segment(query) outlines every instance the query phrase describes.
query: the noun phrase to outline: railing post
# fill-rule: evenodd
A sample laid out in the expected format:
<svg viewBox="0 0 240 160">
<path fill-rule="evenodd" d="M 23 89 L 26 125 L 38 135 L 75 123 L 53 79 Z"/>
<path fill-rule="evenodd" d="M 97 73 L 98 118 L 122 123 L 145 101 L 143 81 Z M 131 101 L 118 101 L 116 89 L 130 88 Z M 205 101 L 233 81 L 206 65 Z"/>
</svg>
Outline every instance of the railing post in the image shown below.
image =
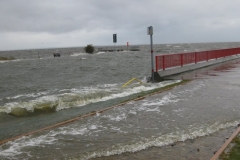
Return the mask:
<svg viewBox="0 0 240 160">
<path fill-rule="evenodd" d="M 162 63 L 163 67 L 162 65 L 163 70 L 165 70 L 165 56 L 163 54 Z"/>
<path fill-rule="evenodd" d="M 197 53 L 195 52 L 194 56 L 195 54 L 195 65 L 197 62 Z"/>
<path fill-rule="evenodd" d="M 158 72 L 158 56 L 155 56 L 155 62 L 156 68 L 156 72 Z"/>
<path fill-rule="evenodd" d="M 209 59 L 209 54 L 208 56 L 209 52 L 207 50 L 206 55 L 207 62 Z"/>
<path fill-rule="evenodd" d="M 180 54 L 181 58 L 181 67 L 183 67 L 183 54 Z"/>
</svg>

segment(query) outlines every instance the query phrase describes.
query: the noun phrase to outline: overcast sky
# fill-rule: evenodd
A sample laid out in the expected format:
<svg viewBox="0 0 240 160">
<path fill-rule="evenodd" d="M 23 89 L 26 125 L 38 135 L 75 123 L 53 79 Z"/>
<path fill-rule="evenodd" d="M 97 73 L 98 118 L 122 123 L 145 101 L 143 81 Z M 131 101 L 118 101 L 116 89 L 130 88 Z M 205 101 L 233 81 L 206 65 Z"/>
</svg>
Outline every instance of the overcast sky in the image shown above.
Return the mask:
<svg viewBox="0 0 240 160">
<path fill-rule="evenodd" d="M 76 46 L 85 46 L 92 43 L 94 46 L 103 45 L 113 45 L 112 35 L 117 32 L 117 45 L 126 45 L 126 41 L 130 44 L 149 44 L 150 39 L 147 33 L 147 26 L 153 26 L 154 31 L 153 40 L 154 44 L 186 43 L 207 42 L 236 42 L 240 40 L 240 8 L 240 0 L 0 0 L 0 50 L 30 49 L 37 48 L 71 47 Z"/>
</svg>

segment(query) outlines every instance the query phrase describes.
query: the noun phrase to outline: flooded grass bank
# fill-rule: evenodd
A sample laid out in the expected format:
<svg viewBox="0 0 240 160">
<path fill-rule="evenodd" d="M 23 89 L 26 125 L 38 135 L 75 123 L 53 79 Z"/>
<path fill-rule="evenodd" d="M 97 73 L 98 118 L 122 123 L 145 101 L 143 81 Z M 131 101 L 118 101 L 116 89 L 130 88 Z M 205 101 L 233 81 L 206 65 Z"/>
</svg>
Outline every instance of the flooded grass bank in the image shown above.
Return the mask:
<svg viewBox="0 0 240 160">
<path fill-rule="evenodd" d="M 175 87 L 176 86 L 185 84 L 191 81 L 189 80 L 182 80 L 182 81 L 172 84 L 162 87 L 147 91 L 144 91 L 140 93 L 132 95 L 130 98 L 123 100 L 125 101 L 121 101 L 117 104 L 115 104 L 112 106 L 103 108 L 103 109 L 97 111 L 93 111 L 89 112 L 77 117 L 67 120 L 63 121 L 59 123 L 53 124 L 49 126 L 26 133 L 20 134 L 17 136 L 7 139 L 0 141 L 0 145 L 1 145 L 10 141 L 13 141 L 20 138 L 24 136 L 28 136 L 42 131 L 47 130 L 67 124 L 81 119 L 87 117 L 95 115 L 98 113 L 101 113 L 110 109 L 114 108 L 119 107 L 131 101 L 136 101 L 144 99 L 144 97 L 149 96 L 166 91 L 171 89 Z"/>
<path fill-rule="evenodd" d="M 240 134 L 238 134 L 231 142 L 228 146 L 222 153 L 219 158 L 219 160 L 238 160 L 240 156 Z"/>
</svg>

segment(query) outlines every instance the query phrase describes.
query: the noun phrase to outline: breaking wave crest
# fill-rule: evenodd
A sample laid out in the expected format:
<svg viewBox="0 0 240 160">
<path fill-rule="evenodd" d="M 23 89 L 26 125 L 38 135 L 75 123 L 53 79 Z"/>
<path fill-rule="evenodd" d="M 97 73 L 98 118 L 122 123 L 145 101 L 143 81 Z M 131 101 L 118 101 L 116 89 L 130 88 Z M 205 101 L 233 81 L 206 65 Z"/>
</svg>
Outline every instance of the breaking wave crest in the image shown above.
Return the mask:
<svg viewBox="0 0 240 160">
<path fill-rule="evenodd" d="M 71 158 L 69 159 L 75 160 L 82 159 L 80 160 L 87 159 L 95 158 L 99 157 L 117 155 L 128 152 L 132 153 L 146 149 L 152 147 L 159 147 L 169 145 L 178 142 L 185 141 L 189 139 L 194 139 L 198 137 L 201 137 L 209 135 L 214 133 L 222 129 L 224 129 L 235 126 L 240 123 L 237 121 L 233 121 L 235 122 L 229 122 L 222 124 L 220 124 L 217 122 L 209 126 L 201 126 L 197 128 L 191 128 L 188 130 L 176 131 L 168 134 L 162 135 L 157 136 L 159 137 L 144 138 L 143 137 L 141 141 L 133 141 L 128 143 L 130 144 L 118 144 L 113 146 L 109 148 L 105 148 L 95 151 L 82 154 L 77 157 Z"/>
<path fill-rule="evenodd" d="M 24 116 L 29 115 L 35 113 L 39 113 L 53 112 L 71 108 L 76 107 L 80 107 L 92 103 L 100 102 L 101 101 L 105 101 L 117 98 L 124 97 L 137 93 L 144 91 L 152 90 L 153 89 L 162 87 L 179 82 L 179 80 L 175 81 L 161 82 L 162 83 L 140 85 L 134 84 L 127 88 L 121 88 L 121 84 L 108 84 L 100 86 L 91 87 L 87 87 L 79 89 L 71 89 L 59 90 L 58 94 L 48 95 L 47 94 L 52 92 L 47 92 L 36 94 L 22 95 L 16 96 L 9 98 L 14 100 L 26 96 L 35 98 L 36 99 L 23 102 L 20 99 L 20 102 L 15 102 L 7 103 L 3 106 L 0 106 L 0 112 L 4 112 L 16 116 Z"/>
<path fill-rule="evenodd" d="M 124 153 L 132 153 L 150 148 L 151 147 L 160 147 L 172 144 L 178 142 L 180 142 L 199 137 L 207 136 L 214 133 L 226 128 L 238 126 L 239 121 L 232 121 L 223 123 L 217 122 L 207 126 L 203 124 L 199 126 L 189 126 L 188 129 L 182 130 L 173 131 L 173 132 L 161 135 L 161 134 L 147 138 L 142 137 L 134 140 L 127 143 L 120 143 L 110 147 L 103 148 L 96 150 L 82 153 L 73 157 L 70 155 L 66 158 L 73 160 L 85 160 L 93 158 L 123 154 Z M 82 135 L 88 132 L 85 127 L 78 130 L 72 129 L 66 131 L 66 128 L 62 128 L 61 132 L 51 131 L 46 134 L 37 137 L 29 136 L 23 137 L 14 141 L 4 144 L 0 149 L 0 157 L 4 157 L 6 158 L 13 159 L 13 157 L 17 157 L 16 158 L 22 154 L 29 152 L 25 148 L 32 147 L 50 147 L 63 139 L 59 135 Z M 91 124 L 91 131 L 97 127 Z"/>
<path fill-rule="evenodd" d="M 86 53 L 74 53 L 70 56 L 74 57 L 79 56 L 85 56 L 89 54 Z"/>
</svg>

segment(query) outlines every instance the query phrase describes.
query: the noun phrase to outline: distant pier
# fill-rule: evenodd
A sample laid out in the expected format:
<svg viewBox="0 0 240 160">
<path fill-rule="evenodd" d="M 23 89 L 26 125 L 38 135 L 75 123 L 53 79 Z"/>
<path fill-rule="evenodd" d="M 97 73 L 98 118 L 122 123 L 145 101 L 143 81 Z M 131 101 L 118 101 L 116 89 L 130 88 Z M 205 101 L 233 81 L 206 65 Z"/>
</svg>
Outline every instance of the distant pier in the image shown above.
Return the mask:
<svg viewBox="0 0 240 160">
<path fill-rule="evenodd" d="M 130 46 L 132 47 L 128 46 L 129 47 L 125 46 L 121 46 L 123 47 L 99 47 L 97 51 L 100 52 L 113 52 L 117 51 L 115 52 L 126 51 L 140 51 L 140 47 L 138 46 Z"/>
</svg>

